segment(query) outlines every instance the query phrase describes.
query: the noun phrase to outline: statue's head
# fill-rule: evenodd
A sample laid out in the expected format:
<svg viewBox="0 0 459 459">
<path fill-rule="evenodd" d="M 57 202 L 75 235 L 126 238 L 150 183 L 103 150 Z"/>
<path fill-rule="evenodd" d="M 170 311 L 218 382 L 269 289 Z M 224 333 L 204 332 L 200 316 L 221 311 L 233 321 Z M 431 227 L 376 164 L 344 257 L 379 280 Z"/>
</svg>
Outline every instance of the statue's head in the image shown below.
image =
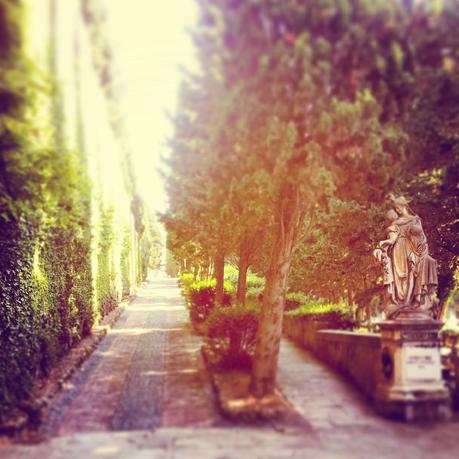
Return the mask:
<svg viewBox="0 0 459 459">
<path fill-rule="evenodd" d="M 393 207 L 398 216 L 405 215 L 408 213 L 408 201 L 402 196 L 396 197 L 392 194 L 389 195 L 393 205 Z"/>
</svg>

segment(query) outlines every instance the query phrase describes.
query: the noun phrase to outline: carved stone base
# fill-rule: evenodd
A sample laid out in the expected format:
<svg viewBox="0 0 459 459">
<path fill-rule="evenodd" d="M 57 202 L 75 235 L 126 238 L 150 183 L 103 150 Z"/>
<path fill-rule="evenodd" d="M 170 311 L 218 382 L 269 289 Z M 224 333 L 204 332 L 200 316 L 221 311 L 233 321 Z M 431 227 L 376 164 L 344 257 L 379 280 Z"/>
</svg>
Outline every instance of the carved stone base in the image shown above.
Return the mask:
<svg viewBox="0 0 459 459">
<path fill-rule="evenodd" d="M 395 305 L 391 305 L 386 307 L 386 316 L 388 320 L 432 320 L 432 309 L 425 309 L 418 307 L 399 306 Z"/>
<path fill-rule="evenodd" d="M 451 417 L 449 394 L 441 377 L 440 342 L 438 334 L 443 322 L 427 319 L 401 318 L 397 320 L 389 320 L 380 322 L 381 338 L 381 356 L 379 376 L 379 380 L 375 396 L 375 402 L 377 410 L 386 417 L 409 421 L 443 420 Z"/>
</svg>

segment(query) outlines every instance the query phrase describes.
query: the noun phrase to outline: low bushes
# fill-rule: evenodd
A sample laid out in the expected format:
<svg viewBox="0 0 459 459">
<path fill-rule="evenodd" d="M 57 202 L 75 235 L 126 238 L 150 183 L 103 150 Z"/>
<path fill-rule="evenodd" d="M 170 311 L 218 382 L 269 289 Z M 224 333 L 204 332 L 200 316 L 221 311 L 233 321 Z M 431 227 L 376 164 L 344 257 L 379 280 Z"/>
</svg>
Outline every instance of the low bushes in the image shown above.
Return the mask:
<svg viewBox="0 0 459 459">
<path fill-rule="evenodd" d="M 304 293 L 300 292 L 291 292 L 287 294 L 285 302 L 285 311 L 293 310 L 303 305 L 309 304 L 313 301 L 317 304 L 321 304 L 320 300 L 311 300 L 311 298 L 307 297 Z"/>
<path fill-rule="evenodd" d="M 256 274 L 250 273 L 247 276 L 247 287 L 250 288 L 263 288 L 264 290 L 265 284 L 265 278 L 257 276 Z"/>
<path fill-rule="evenodd" d="M 253 273 L 249 272 L 246 279 L 246 286 L 247 290 L 246 295 L 247 298 L 261 298 L 264 289 L 265 283 L 265 279 Z M 225 280 L 230 283 L 236 288 L 238 281 L 238 269 L 231 267 L 225 267 Z"/>
<path fill-rule="evenodd" d="M 288 311 L 296 309 L 301 306 L 309 304 L 313 302 L 316 304 L 322 304 L 321 300 L 316 299 L 312 299 L 301 292 L 291 292 L 286 295 L 285 304 L 285 311 Z M 262 301 L 265 286 L 265 282 L 263 278 L 259 278 L 262 282 L 252 284 L 247 290 L 247 294 L 246 297 L 250 300 L 255 300 Z"/>
<path fill-rule="evenodd" d="M 229 265 L 225 266 L 224 279 L 225 281 L 229 282 L 234 285 L 237 285 L 238 278 L 239 272 L 237 268 L 233 266 L 227 266 Z"/>
<path fill-rule="evenodd" d="M 298 307 L 285 313 L 286 316 L 295 317 L 299 319 L 304 319 L 310 321 L 321 321 L 329 323 L 331 328 L 338 329 L 352 329 L 356 325 L 352 308 L 343 302 L 338 304 L 322 303 L 312 302 L 314 303 L 305 304 Z"/>
<path fill-rule="evenodd" d="M 253 274 L 249 274 L 247 278 L 247 288 L 246 297 L 249 301 L 252 300 L 262 300 L 265 286 L 265 279 L 257 276 Z"/>
<path fill-rule="evenodd" d="M 189 273 L 182 273 L 179 278 L 179 282 L 182 287 L 186 289 L 188 289 L 195 280 L 195 278 L 193 274 Z"/>
<path fill-rule="evenodd" d="M 250 300 L 256 299 L 257 300 L 262 300 L 263 296 L 264 286 L 255 286 L 253 287 L 249 287 L 247 290 L 246 294 L 246 298 Z"/>
<path fill-rule="evenodd" d="M 185 288 L 185 294 L 190 310 L 190 317 L 193 322 L 197 323 L 201 323 L 205 321 L 215 305 L 216 279 L 209 280 L 195 281 Z M 234 293 L 234 288 L 232 284 L 226 281 L 224 285 L 223 306 L 230 306 Z"/>
<path fill-rule="evenodd" d="M 255 339 L 258 325 L 259 303 L 257 299 L 247 300 L 246 305 L 232 305 L 235 294 L 235 285 L 232 281 L 237 278 L 237 271 L 231 273 L 230 279 L 225 277 L 223 302 L 222 306 L 215 307 L 216 279 L 195 281 L 192 274 L 183 273 L 180 277 L 180 283 L 190 311 L 190 318 L 197 328 L 205 337 L 205 347 L 208 358 L 213 366 L 221 370 L 236 369 L 247 369 L 251 368 L 255 344 Z M 249 275 L 251 288 L 263 289 L 264 279 L 254 275 Z"/>
<path fill-rule="evenodd" d="M 195 278 L 193 274 L 189 273 L 183 273 L 179 275 L 179 285 L 180 285 L 182 289 L 182 293 L 185 298 L 187 305 L 190 306 L 190 302 L 189 293 L 191 284 L 195 281 Z"/>
<path fill-rule="evenodd" d="M 225 290 L 223 306 L 215 308 L 215 280 L 194 281 L 191 274 L 183 274 L 180 279 L 190 310 L 190 318 L 205 337 L 205 352 L 208 362 L 215 368 L 219 370 L 247 370 L 251 368 L 255 347 L 256 334 L 258 327 L 260 304 L 264 287 L 264 279 L 254 276 L 251 285 L 248 289 L 247 298 L 245 305 L 232 305 L 235 289 L 234 285 L 226 279 L 224 286 Z M 286 310 L 285 315 L 301 321 L 313 321 L 326 323 L 327 328 L 342 329 L 352 329 L 356 324 L 353 317 L 353 309 L 343 302 L 336 304 L 330 304 L 318 299 L 311 299 L 302 293 L 292 292 L 286 296 Z"/>
<path fill-rule="evenodd" d="M 250 303 L 244 306 L 239 305 L 228 307 L 219 307 L 212 310 L 207 319 L 205 325 L 205 335 L 208 337 L 207 344 L 210 349 L 213 361 L 212 364 L 220 369 L 250 369 L 252 365 L 252 361 L 255 348 L 255 342 L 258 325 L 259 309 L 257 303 Z"/>
</svg>

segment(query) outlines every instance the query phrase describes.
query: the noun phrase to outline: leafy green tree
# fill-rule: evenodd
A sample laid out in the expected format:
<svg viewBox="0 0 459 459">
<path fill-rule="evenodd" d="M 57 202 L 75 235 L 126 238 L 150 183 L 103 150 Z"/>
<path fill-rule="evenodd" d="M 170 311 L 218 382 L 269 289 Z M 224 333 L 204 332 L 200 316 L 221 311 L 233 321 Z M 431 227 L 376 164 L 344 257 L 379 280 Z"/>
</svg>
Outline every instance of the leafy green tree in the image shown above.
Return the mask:
<svg viewBox="0 0 459 459">
<path fill-rule="evenodd" d="M 394 157 L 400 154 L 400 148 L 386 149 L 382 143 L 393 143 L 402 136 L 393 125 L 381 126 L 379 119 L 381 109 L 368 89 L 345 91 L 343 80 L 347 81 L 347 69 L 344 75 L 332 70 L 331 54 L 335 43 L 352 35 L 350 23 L 338 35 L 333 34 L 335 13 L 341 11 L 338 4 L 331 13 L 329 6 L 316 1 L 309 4 L 266 2 L 247 2 L 221 5 L 225 22 L 224 36 L 231 49 L 227 63 L 228 78 L 240 93 L 239 102 L 244 101 L 243 118 L 251 137 L 251 149 L 244 153 L 253 160 L 251 176 L 265 175 L 264 197 L 273 220 L 272 244 L 261 313 L 254 370 L 253 387 L 255 395 L 264 395 L 274 388 L 284 302 L 289 270 L 305 220 L 310 226 L 314 219 L 317 209 L 326 203 L 326 198 L 334 189 L 341 190 L 344 197 L 352 197 L 361 192 L 363 187 L 371 185 L 367 195 L 380 202 L 389 179 L 389 165 L 396 162 Z"/>
<path fill-rule="evenodd" d="M 175 120 L 175 136 L 171 143 L 173 154 L 168 163 L 173 172 L 168 179 L 168 187 L 170 198 L 170 207 L 168 213 L 162 217 L 168 230 L 173 230 L 175 242 L 186 245 L 189 240 L 193 240 L 200 253 L 212 257 L 217 282 L 216 291 L 216 303 L 221 304 L 223 297 L 224 263 L 233 242 L 231 227 L 230 207 L 226 204 L 227 183 L 225 178 L 224 158 L 226 137 L 223 129 L 212 129 L 215 124 L 222 123 L 223 118 L 218 109 L 218 102 L 222 93 L 222 87 L 214 73 L 215 68 L 209 64 L 206 72 L 198 77 L 190 77 L 188 82 L 183 85 L 181 96 L 181 104 L 183 108 Z"/>
<path fill-rule="evenodd" d="M 256 261 L 267 277 L 258 333 L 252 388 L 257 397 L 271 392 L 274 387 L 284 304 L 290 268 L 299 247 L 291 286 L 301 282 L 301 263 L 309 292 L 332 299 L 345 296 L 349 302 L 367 303 L 377 287 L 372 286 L 378 275 L 369 250 L 385 226 L 381 219 L 387 192 L 392 191 L 427 197 L 433 189 L 447 203 L 456 204 L 450 199 L 457 155 L 457 137 L 454 133 L 457 93 L 454 70 L 457 64 L 457 5 L 445 1 L 444 10 L 430 10 L 425 4 L 382 0 L 297 2 L 266 0 L 200 0 L 201 11 L 200 28 L 194 35 L 202 66 L 201 75 L 190 78 L 178 114 L 171 167 L 174 172 L 170 218 L 175 222 L 174 233 L 178 247 L 195 248 L 214 254 L 238 254 L 242 278 L 250 261 L 250 240 L 270 245 L 268 255 Z M 443 265 L 450 274 L 454 264 L 454 212 L 438 212 L 443 244 L 452 249 Z M 244 283 L 240 278 L 238 299 L 243 299 Z"/>
<path fill-rule="evenodd" d="M 387 1 L 385 16 L 362 15 L 368 7 L 365 3 L 353 4 L 352 9 L 360 18 L 355 27 L 361 30 L 341 46 L 337 62 L 344 66 L 351 62 L 357 77 L 349 79 L 360 88 L 370 88 L 381 108 L 380 122 L 395 121 L 402 127 L 406 134 L 403 140 L 405 156 L 396 164 L 386 185 L 382 187 L 388 191 L 395 189 L 413 199 L 413 207 L 423 219 L 432 255 L 439 261 L 439 288 L 440 310 L 454 284 L 454 275 L 457 265 L 457 233 L 454 226 L 457 219 L 457 204 L 454 187 L 457 180 L 458 144 L 455 126 L 457 109 L 459 105 L 457 69 L 458 61 L 457 45 L 459 37 L 459 10 L 457 3 L 446 1 L 442 10 L 431 10 L 429 3 L 420 3 L 407 9 L 400 3 Z M 378 215 L 383 214 L 383 209 L 372 209 L 375 202 L 373 196 L 365 193 L 349 195 L 347 184 L 343 188 L 337 180 L 337 196 L 342 200 L 339 212 L 336 203 L 330 207 L 330 215 L 323 213 L 318 221 L 317 238 L 307 239 L 296 258 L 290 287 L 333 300 L 338 286 L 342 289 L 339 293 L 363 308 L 367 307 L 379 289 L 375 283 L 378 275 L 365 252 L 369 247 L 364 248 L 382 232 L 383 224 Z M 349 235 L 349 227 L 360 227 L 361 239 L 357 240 Z M 348 263 L 357 268 L 344 279 L 342 265 Z M 342 174 L 343 178 L 354 179 L 355 174 Z M 359 212 L 351 211 L 356 205 L 363 206 Z M 330 224 L 330 219 L 338 219 L 340 224 Z M 322 280 L 315 284 L 314 277 Z M 347 203 L 351 197 L 357 201 Z M 357 275 L 361 267 L 366 269 Z M 366 209 L 372 212 L 371 219 Z"/>
</svg>

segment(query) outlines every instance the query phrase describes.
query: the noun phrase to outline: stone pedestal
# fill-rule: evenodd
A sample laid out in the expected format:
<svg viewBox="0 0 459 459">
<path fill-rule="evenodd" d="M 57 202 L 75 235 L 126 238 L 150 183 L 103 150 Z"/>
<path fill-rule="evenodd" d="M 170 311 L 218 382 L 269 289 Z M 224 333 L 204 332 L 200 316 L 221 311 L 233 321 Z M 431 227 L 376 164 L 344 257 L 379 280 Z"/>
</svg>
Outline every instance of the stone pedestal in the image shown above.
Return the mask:
<svg viewBox="0 0 459 459">
<path fill-rule="evenodd" d="M 391 418 L 409 421 L 423 421 L 448 419 L 451 415 L 449 394 L 442 379 L 441 368 L 439 331 L 443 322 L 429 319 L 409 318 L 400 318 L 380 322 L 381 338 L 381 352 L 379 378 L 375 396 L 376 409 L 383 415 Z"/>
</svg>

